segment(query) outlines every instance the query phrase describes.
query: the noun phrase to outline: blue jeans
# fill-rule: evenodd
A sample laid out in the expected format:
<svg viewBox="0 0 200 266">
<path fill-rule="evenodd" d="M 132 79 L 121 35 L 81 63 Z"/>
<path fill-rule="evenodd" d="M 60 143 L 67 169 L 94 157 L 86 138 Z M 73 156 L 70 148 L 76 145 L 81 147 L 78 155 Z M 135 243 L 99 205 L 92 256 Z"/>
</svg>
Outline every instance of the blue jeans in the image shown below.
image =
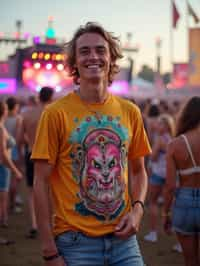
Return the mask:
<svg viewBox="0 0 200 266">
<path fill-rule="evenodd" d="M 172 226 L 174 230 L 175 231 L 181 233 L 185 235 L 189 235 L 200 234 L 200 189 L 196 188 L 178 188 L 176 192 L 176 197 L 173 208 L 172 215 Z"/>
<path fill-rule="evenodd" d="M 64 259 L 67 266 L 144 266 L 143 260 L 141 255 L 137 241 L 136 236 L 134 235 L 125 240 L 120 239 L 112 234 L 110 234 L 100 237 L 91 237 L 87 236 L 82 233 L 69 231 L 59 235 L 55 239 L 58 250 L 60 254 Z"/>
</svg>

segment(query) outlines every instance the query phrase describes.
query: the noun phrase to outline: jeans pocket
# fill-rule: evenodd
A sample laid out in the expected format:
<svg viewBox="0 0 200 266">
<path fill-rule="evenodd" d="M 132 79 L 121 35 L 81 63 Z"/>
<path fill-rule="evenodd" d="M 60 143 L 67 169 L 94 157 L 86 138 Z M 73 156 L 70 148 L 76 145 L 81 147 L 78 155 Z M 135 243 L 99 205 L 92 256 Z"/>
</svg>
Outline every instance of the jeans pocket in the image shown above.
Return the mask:
<svg viewBox="0 0 200 266">
<path fill-rule="evenodd" d="M 68 248 L 79 244 L 80 243 L 81 235 L 79 232 L 67 231 L 69 232 L 65 232 L 59 235 L 55 238 L 55 241 L 58 247 L 68 247 Z"/>
</svg>

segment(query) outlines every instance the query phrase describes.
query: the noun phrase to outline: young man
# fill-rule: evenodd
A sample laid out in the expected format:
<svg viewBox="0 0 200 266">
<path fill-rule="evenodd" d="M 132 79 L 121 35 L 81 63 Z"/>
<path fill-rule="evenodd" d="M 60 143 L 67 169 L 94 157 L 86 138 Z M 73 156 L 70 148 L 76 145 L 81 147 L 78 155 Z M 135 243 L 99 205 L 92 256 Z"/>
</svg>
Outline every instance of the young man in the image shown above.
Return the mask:
<svg viewBox="0 0 200 266">
<path fill-rule="evenodd" d="M 112 82 L 114 76 L 118 71 L 116 60 L 122 57 L 118 40 L 96 23 L 89 22 L 84 26 L 80 27 L 74 35 L 71 41 L 66 45 L 68 57 L 67 61 L 70 73 L 74 78 L 75 83 L 79 85 L 79 89 L 62 98 L 44 110 L 37 132 L 37 135 L 32 154 L 35 164 L 35 177 L 34 190 L 38 227 L 41 237 L 42 251 L 46 266 L 101 266 L 105 265 L 126 266 L 142 266 L 143 263 L 135 235 L 139 228 L 143 212 L 143 206 L 147 189 L 147 178 L 144 166 L 144 156 L 150 152 L 150 148 L 144 129 L 141 115 L 139 109 L 128 101 L 112 95 L 108 92 L 108 87 Z M 132 166 L 131 197 L 128 191 L 128 160 Z M 53 205 L 53 230 L 51 226 L 48 203 L 50 193 Z"/>
<path fill-rule="evenodd" d="M 32 149 L 35 137 L 38 122 L 40 118 L 42 112 L 45 107 L 52 101 L 53 95 L 53 89 L 49 87 L 43 87 L 39 93 L 39 101 L 38 105 L 33 106 L 22 113 L 23 119 L 22 124 L 18 133 L 18 143 L 20 147 L 25 145 L 25 162 L 26 180 L 29 191 L 29 209 L 31 221 L 31 227 L 29 232 L 27 235 L 28 238 L 33 238 L 37 237 L 37 225 L 36 221 L 34 204 L 33 197 L 33 190 L 34 168 L 33 163 L 30 159 Z M 21 151 L 20 156 L 24 158 L 24 154 L 22 154 L 22 149 L 19 150 Z"/>
</svg>

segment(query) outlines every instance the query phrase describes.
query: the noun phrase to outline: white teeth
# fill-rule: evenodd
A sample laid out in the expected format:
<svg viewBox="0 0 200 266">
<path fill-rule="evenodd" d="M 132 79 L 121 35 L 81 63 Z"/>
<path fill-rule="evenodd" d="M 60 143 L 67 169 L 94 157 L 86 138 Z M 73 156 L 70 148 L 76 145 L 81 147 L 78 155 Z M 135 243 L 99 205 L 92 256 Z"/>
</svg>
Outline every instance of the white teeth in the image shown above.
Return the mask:
<svg viewBox="0 0 200 266">
<path fill-rule="evenodd" d="M 89 68 L 99 68 L 99 65 L 88 65 L 90 66 L 86 66 Z"/>
</svg>

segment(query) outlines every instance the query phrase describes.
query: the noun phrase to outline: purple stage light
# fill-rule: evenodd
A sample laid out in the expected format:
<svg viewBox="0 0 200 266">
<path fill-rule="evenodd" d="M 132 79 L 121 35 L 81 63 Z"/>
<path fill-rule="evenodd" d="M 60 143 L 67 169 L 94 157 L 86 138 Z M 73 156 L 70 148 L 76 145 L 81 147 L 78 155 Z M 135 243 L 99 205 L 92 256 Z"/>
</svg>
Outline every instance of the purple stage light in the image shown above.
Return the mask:
<svg viewBox="0 0 200 266">
<path fill-rule="evenodd" d="M 112 85 L 109 87 L 109 91 L 114 94 L 124 95 L 128 95 L 129 91 L 129 85 L 127 81 L 123 80 L 116 80 L 118 81 L 113 81 Z"/>
<path fill-rule="evenodd" d="M 34 36 L 33 39 L 34 44 L 39 44 L 40 42 L 40 36 Z"/>
<path fill-rule="evenodd" d="M 2 78 L 0 78 L 0 94 L 4 94 L 6 93 L 10 94 L 11 93 L 15 93 L 16 91 L 16 79 L 10 78 L 6 79 Z"/>
</svg>

